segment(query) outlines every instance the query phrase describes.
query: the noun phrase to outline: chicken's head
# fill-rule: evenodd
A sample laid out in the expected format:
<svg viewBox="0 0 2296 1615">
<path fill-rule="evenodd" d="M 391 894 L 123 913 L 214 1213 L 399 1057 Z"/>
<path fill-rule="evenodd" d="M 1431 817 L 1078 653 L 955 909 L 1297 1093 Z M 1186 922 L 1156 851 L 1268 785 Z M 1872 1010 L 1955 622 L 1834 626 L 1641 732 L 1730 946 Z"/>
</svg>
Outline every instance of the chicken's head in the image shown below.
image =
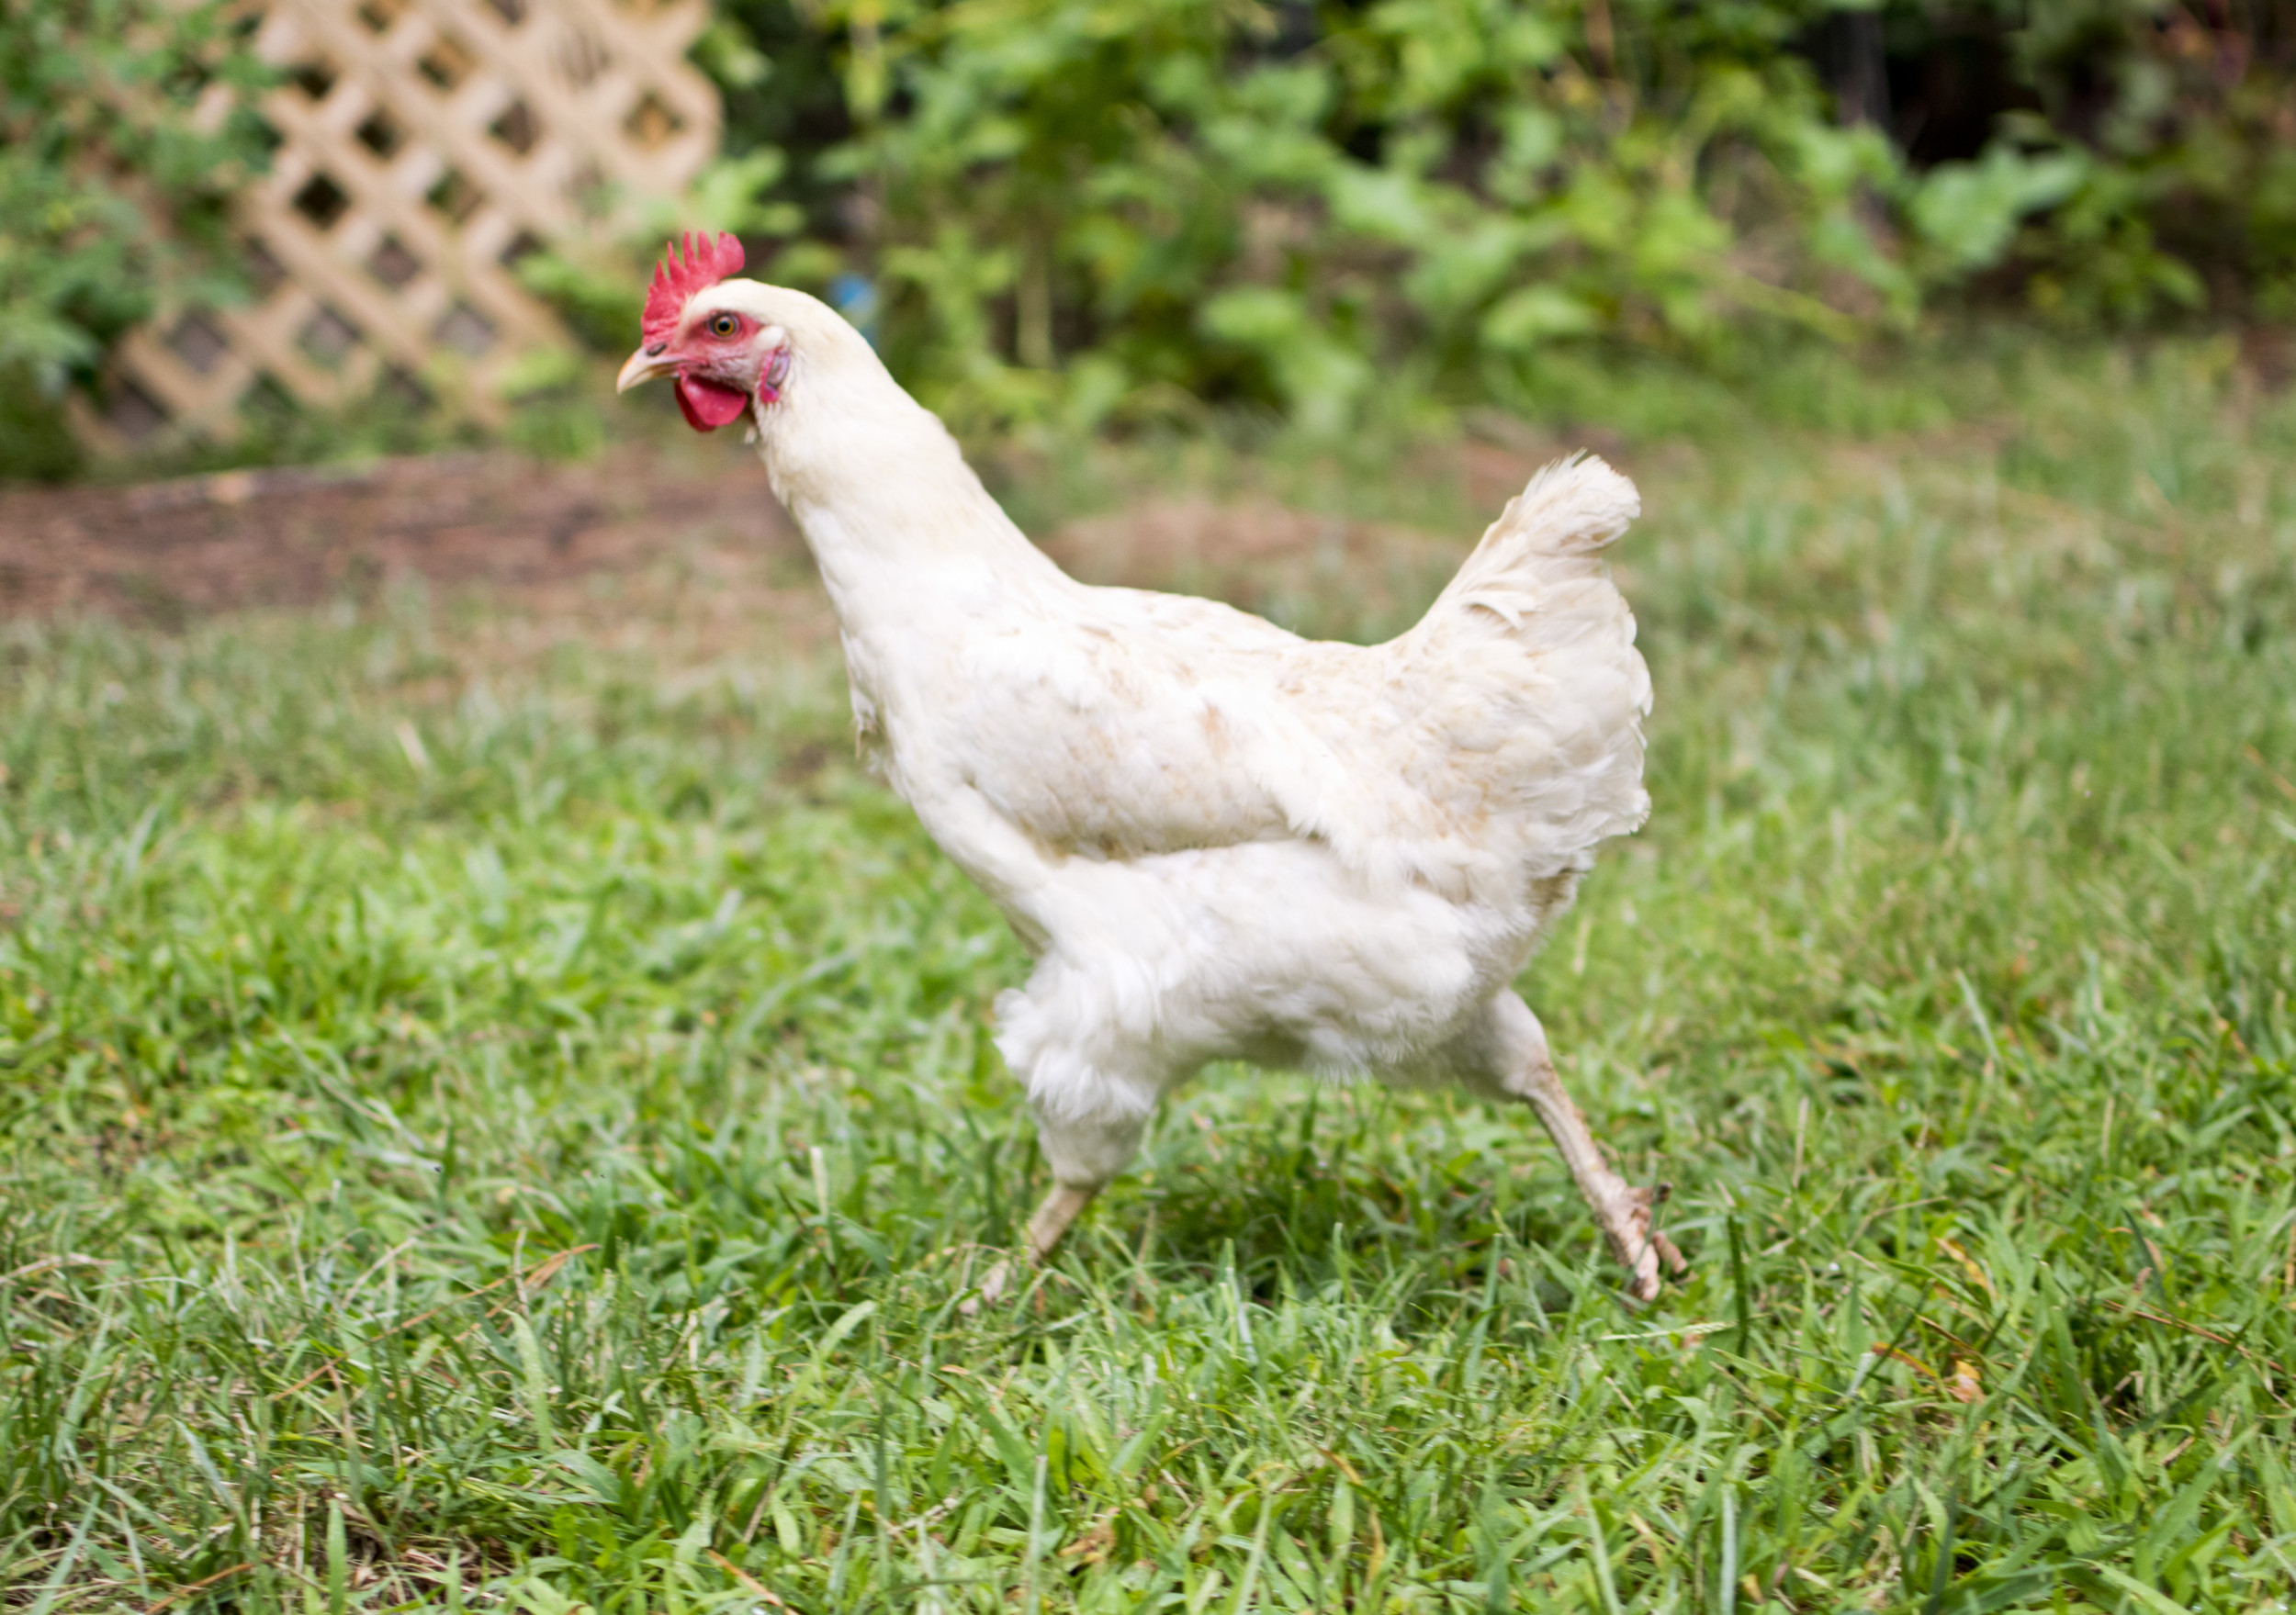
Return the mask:
<svg viewBox="0 0 2296 1615">
<path fill-rule="evenodd" d="M 681 253 L 676 241 L 667 248 L 649 289 L 642 321 L 643 343 L 624 366 L 617 380 L 618 392 L 657 376 L 672 376 L 681 409 L 695 431 L 708 432 L 779 400 L 791 366 L 792 341 L 784 323 L 774 320 L 768 298 L 779 289 L 732 278 L 744 265 L 742 248 L 731 234 L 698 241 L 689 232 Z"/>
</svg>

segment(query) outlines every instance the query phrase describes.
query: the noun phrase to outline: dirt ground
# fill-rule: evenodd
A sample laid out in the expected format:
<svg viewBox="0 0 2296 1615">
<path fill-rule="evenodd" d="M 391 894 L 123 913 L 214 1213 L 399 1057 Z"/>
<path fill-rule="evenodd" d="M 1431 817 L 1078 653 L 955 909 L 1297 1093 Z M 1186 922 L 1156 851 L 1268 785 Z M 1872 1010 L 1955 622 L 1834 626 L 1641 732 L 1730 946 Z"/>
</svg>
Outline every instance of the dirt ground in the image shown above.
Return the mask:
<svg viewBox="0 0 2296 1615">
<path fill-rule="evenodd" d="M 223 611 L 368 602 L 416 579 L 442 596 L 474 596 L 550 632 L 608 640 L 669 629 L 681 640 L 675 660 L 703 661 L 766 625 L 800 640 L 826 639 L 834 629 L 798 533 L 771 495 L 763 468 L 747 454 L 705 459 L 636 444 L 580 464 L 543 463 L 500 452 L 385 461 L 356 467 L 289 467 L 238 471 L 129 487 L 0 488 L 0 622 L 101 616 L 164 630 Z M 1293 510 L 1262 499 L 1146 498 L 1116 513 L 1074 521 L 1043 537 L 1048 553 L 1087 581 L 1200 589 L 1259 609 L 1274 597 L 1329 592 L 1334 570 L 1345 572 L 1351 596 L 1448 574 L 1474 535 L 1440 535 Z M 1535 460 L 1469 448 L 1456 468 L 1495 510 Z"/>
<path fill-rule="evenodd" d="M 629 573 L 655 562 L 667 548 L 703 545 L 762 564 L 800 559 L 801 546 L 755 462 L 712 467 L 706 476 L 640 451 L 567 465 L 493 453 L 385 461 L 358 468 L 296 467 L 240 471 L 131 487 L 0 490 L 0 617 L 107 614 L 166 626 L 195 615 L 249 607 L 309 605 L 367 596 L 399 579 L 418 576 L 436 588 L 530 595 L 581 575 Z"/>
</svg>

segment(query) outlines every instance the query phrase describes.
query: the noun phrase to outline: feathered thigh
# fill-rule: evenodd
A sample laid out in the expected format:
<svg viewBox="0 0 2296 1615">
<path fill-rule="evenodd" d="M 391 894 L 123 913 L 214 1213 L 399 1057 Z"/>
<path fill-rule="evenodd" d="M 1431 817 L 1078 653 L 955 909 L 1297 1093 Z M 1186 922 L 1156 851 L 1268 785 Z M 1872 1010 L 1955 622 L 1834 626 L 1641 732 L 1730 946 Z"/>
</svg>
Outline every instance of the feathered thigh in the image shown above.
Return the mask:
<svg viewBox="0 0 2296 1615">
<path fill-rule="evenodd" d="M 1316 841 L 1273 841 L 1107 862 L 1072 860 L 1033 914 L 1051 939 L 1026 987 L 999 997 L 997 1046 L 1029 1093 L 1055 1177 L 1079 1186 L 1098 1185 L 1124 1168 L 1158 1099 L 1211 1061 L 1233 1058 L 1344 1081 L 1367 1077 L 1400 1084 L 1487 1080 L 1483 1072 L 1457 1070 L 1461 1049 L 1481 1047 L 1476 1031 L 1490 1002 L 1522 967 L 1544 925 L 1570 902 L 1578 870 L 1525 883 L 1515 903 L 1455 902 L 1414 882 L 1375 883 Z"/>
</svg>

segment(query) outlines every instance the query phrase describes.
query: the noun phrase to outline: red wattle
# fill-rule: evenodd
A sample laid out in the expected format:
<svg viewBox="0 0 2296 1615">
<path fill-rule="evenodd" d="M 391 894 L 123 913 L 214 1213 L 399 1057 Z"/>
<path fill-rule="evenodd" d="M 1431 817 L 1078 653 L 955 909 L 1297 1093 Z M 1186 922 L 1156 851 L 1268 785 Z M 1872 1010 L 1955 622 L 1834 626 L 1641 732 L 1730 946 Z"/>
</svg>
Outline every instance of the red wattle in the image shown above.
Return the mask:
<svg viewBox="0 0 2296 1615">
<path fill-rule="evenodd" d="M 696 432 L 710 432 L 739 418 L 748 410 L 749 398 L 739 390 L 695 377 L 681 375 L 674 384 L 679 404 L 688 422 Z"/>
</svg>

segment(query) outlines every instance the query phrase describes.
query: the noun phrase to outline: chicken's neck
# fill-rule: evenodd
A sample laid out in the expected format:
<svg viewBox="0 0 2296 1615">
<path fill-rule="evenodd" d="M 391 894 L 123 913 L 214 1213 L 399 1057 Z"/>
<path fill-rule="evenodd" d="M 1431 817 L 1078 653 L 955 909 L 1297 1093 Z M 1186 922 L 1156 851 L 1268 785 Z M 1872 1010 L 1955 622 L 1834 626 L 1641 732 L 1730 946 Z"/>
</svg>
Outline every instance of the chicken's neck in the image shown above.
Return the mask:
<svg viewBox="0 0 2296 1615">
<path fill-rule="evenodd" d="M 849 647 L 869 653 L 856 659 L 856 680 L 864 677 L 861 665 L 991 627 L 1047 591 L 1074 587 L 1015 525 L 986 491 L 943 426 L 886 378 L 884 387 L 833 400 L 844 407 L 780 419 L 762 435 L 761 451 L 776 492 L 795 518 L 821 572 Z"/>
</svg>

